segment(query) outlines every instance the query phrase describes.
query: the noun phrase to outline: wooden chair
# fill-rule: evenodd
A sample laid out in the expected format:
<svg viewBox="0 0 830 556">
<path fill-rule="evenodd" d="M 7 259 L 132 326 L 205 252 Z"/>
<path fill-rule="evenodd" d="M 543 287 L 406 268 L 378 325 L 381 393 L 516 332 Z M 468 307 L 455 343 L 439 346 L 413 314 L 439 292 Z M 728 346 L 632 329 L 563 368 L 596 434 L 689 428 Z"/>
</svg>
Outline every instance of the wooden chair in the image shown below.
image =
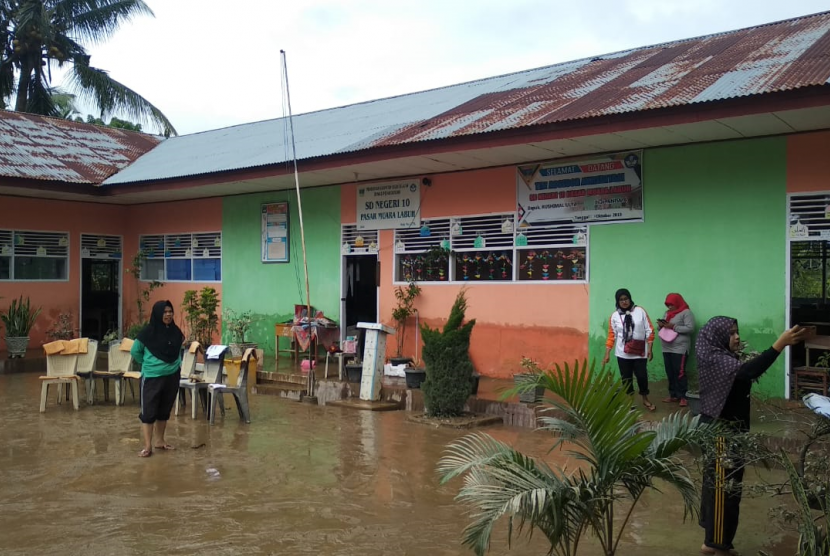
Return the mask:
<svg viewBox="0 0 830 556">
<path fill-rule="evenodd" d="M 191 377 L 196 378 L 195 375 L 197 359 L 199 352 L 204 353 L 200 343 L 193 341 L 184 355 L 182 361 L 180 380 L 180 386 L 177 394 L 175 406 L 175 415 L 178 415 L 180 406 L 186 405 L 186 396 L 181 395 L 186 393 L 187 385 L 192 382 Z"/>
<path fill-rule="evenodd" d="M 830 372 L 826 368 L 802 366 L 793 368 L 793 390 L 795 398 L 800 398 L 803 391 L 810 391 L 819 392 L 824 396 L 828 396 L 828 385 L 830 382 Z"/>
<path fill-rule="evenodd" d="M 79 410 L 79 388 L 78 386 L 79 378 L 76 373 L 78 364 L 78 354 L 64 355 L 57 353 L 47 355 L 47 375 L 39 377 L 42 385 L 41 389 L 40 412 L 45 412 L 48 393 L 48 387 L 53 384 L 58 385 L 58 404 L 61 404 L 62 392 L 62 386 L 66 384 L 70 385 L 74 410 Z"/>
<path fill-rule="evenodd" d="M 240 368 L 236 386 L 215 383 L 208 385 L 209 424 L 213 425 L 215 421 L 215 416 L 216 404 L 219 403 L 223 417 L 225 416 L 223 394 L 229 394 L 233 396 L 237 407 L 240 419 L 246 423 L 250 423 L 250 412 L 248 400 L 248 370 L 252 363 L 256 368 L 257 362 L 254 348 L 249 348 L 245 352 L 240 363 Z"/>
</svg>

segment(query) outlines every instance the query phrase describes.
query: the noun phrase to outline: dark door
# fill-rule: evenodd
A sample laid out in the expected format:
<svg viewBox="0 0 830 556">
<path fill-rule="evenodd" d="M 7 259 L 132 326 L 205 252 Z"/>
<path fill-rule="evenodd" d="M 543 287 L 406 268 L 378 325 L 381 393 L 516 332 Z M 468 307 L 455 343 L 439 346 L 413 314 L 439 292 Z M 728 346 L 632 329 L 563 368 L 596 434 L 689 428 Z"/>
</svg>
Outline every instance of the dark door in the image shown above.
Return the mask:
<svg viewBox="0 0 830 556">
<path fill-rule="evenodd" d="M 345 277 L 345 321 L 346 329 L 354 326 L 359 322 L 377 322 L 378 257 L 372 253 L 371 255 L 354 255 L 346 256 L 344 265 Z"/>
<path fill-rule="evenodd" d="M 81 336 L 101 341 L 104 335 L 111 330 L 119 330 L 119 305 L 120 301 L 119 288 L 120 272 L 119 274 L 120 260 L 114 260 L 82 259 L 82 286 L 81 309 L 82 313 Z"/>
</svg>

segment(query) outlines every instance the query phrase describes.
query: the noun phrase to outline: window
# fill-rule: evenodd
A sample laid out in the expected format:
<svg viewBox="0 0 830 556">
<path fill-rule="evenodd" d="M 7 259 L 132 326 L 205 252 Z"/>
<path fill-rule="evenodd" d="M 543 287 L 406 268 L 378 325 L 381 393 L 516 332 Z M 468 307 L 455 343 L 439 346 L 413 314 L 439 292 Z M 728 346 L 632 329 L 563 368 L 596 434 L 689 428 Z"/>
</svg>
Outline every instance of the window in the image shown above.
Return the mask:
<svg viewBox="0 0 830 556">
<path fill-rule="evenodd" d="M 68 279 L 69 234 L 65 232 L 53 232 L 0 230 L 0 280 L 31 281 L 63 281 Z"/>
<path fill-rule="evenodd" d="M 396 276 L 398 281 L 408 282 L 415 281 L 450 281 L 449 264 L 449 256 L 441 247 L 442 240 L 448 239 L 450 231 L 450 219 L 434 219 L 432 220 L 422 220 L 421 228 L 395 230 Z"/>
<path fill-rule="evenodd" d="M 213 282 L 221 282 L 221 232 L 209 232 L 207 233 L 152 235 L 140 236 L 140 245 L 146 254 L 146 259 L 141 272 L 141 280 Z"/>
<path fill-rule="evenodd" d="M 517 248 L 517 279 L 521 281 L 586 281 L 587 228 L 571 225 L 554 225 L 536 226 L 519 230 L 516 241 L 523 246 Z"/>
<path fill-rule="evenodd" d="M 467 217 L 423 220 L 421 229 L 401 229 L 395 231 L 396 281 L 444 282 L 587 281 L 587 253 L 588 227 L 568 222 L 517 228 L 515 213 L 502 213 Z"/>
</svg>

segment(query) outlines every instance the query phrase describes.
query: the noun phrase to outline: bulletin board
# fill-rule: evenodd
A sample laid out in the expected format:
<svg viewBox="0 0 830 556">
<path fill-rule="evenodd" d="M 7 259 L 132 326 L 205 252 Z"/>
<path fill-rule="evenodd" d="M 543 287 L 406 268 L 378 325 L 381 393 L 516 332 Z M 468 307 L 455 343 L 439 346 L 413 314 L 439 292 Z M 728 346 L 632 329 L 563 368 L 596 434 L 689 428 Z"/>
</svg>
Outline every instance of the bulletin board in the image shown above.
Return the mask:
<svg viewBox="0 0 830 556">
<path fill-rule="evenodd" d="M 289 202 L 280 202 L 261 204 L 261 259 L 263 263 L 288 263 L 290 258 L 289 237 Z"/>
</svg>

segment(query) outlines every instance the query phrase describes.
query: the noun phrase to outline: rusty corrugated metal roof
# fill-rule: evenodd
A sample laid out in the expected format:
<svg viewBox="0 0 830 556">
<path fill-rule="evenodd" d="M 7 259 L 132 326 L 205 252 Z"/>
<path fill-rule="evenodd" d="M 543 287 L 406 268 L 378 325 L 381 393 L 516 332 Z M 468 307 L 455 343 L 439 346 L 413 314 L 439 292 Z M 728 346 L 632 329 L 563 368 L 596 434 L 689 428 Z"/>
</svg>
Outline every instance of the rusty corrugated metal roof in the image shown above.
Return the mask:
<svg viewBox="0 0 830 556">
<path fill-rule="evenodd" d="M 405 144 L 626 113 L 779 92 L 804 87 L 825 86 L 830 78 L 830 11 L 750 28 L 624 51 L 426 91 L 299 115 L 293 118 L 298 160 L 401 144 Z M 124 170 L 106 180 L 105 185 L 176 178 L 285 163 L 291 151 L 283 142 L 287 134 L 285 117 L 169 139 Z"/>
<path fill-rule="evenodd" d="M 99 184 L 157 145 L 161 139 L 153 136 L 111 128 L 22 113 L 0 110 L 0 176 L 89 184 Z"/>
</svg>

